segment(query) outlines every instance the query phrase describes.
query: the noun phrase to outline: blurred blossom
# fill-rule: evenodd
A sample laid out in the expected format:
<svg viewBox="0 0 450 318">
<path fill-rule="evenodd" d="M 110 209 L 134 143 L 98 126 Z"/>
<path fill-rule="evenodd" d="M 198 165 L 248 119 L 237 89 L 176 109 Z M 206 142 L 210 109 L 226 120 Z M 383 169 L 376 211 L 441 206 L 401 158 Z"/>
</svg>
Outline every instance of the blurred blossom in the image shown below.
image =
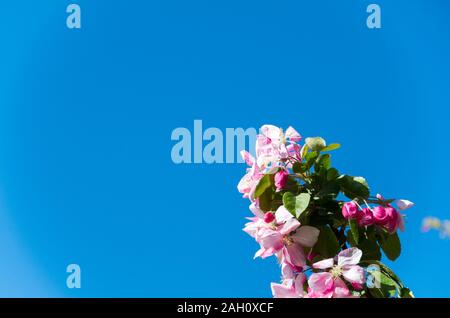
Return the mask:
<svg viewBox="0 0 450 318">
<path fill-rule="evenodd" d="M 450 238 L 450 220 L 441 220 L 435 217 L 427 217 L 423 219 L 422 226 L 422 230 L 423 232 L 427 232 L 431 230 L 435 230 L 439 232 L 441 238 Z"/>
</svg>

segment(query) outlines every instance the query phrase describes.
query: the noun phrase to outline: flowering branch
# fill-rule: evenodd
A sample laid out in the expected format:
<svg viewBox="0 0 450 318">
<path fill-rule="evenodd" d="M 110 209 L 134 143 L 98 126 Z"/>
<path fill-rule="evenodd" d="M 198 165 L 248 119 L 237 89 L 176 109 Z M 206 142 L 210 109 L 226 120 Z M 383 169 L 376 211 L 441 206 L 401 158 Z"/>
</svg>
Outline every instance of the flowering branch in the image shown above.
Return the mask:
<svg viewBox="0 0 450 318">
<path fill-rule="evenodd" d="M 397 231 L 404 228 L 403 216 L 400 212 L 413 206 L 412 202 L 405 200 L 384 199 L 381 195 L 371 196 L 367 181 L 362 177 L 355 177 L 340 173 L 331 164 L 330 152 L 339 148 L 339 144 L 327 145 L 323 137 L 307 138 L 301 146 L 302 137 L 290 126 L 286 131 L 271 125 L 264 125 L 257 137 L 255 158 L 246 151 L 240 153 L 249 167 L 239 183 L 238 190 L 251 201 L 250 209 L 254 215 L 243 229 L 258 242 L 261 247 L 254 256 L 264 258 L 275 255 L 281 265 L 282 281 L 271 285 L 274 297 L 413 297 L 411 291 L 405 287 L 396 274 L 380 261 L 383 253 L 389 260 L 395 260 L 400 255 L 401 247 Z"/>
</svg>

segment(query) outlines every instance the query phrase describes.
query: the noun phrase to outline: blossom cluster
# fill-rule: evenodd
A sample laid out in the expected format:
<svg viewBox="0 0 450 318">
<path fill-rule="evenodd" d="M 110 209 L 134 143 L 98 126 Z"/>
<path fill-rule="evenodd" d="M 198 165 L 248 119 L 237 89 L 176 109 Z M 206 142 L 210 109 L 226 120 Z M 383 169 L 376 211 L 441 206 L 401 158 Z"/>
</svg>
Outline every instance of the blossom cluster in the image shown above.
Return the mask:
<svg viewBox="0 0 450 318">
<path fill-rule="evenodd" d="M 329 152 L 340 148 L 339 144 L 327 144 L 323 138 L 317 137 L 304 139 L 292 126 L 285 130 L 271 125 L 263 125 L 255 145 L 255 157 L 245 151 L 240 152 L 248 166 L 246 173 L 239 182 L 238 189 L 250 202 L 250 210 L 253 214 L 243 229 L 260 244 L 254 258 L 276 257 L 281 267 L 281 282 L 271 283 L 273 297 L 305 298 L 403 297 L 412 297 L 411 291 L 405 287 L 396 274 L 380 261 L 383 254 L 393 261 L 400 255 L 400 241 L 396 231 L 404 229 L 404 217 L 401 212 L 413 206 L 411 201 L 387 199 L 378 194 L 374 197 L 370 196 L 369 186 L 364 178 L 341 174 L 332 166 Z M 367 269 L 374 264 L 380 270 L 376 278 L 384 282 L 373 282 L 373 277 Z"/>
<path fill-rule="evenodd" d="M 397 211 L 391 204 L 386 204 L 385 206 L 379 205 L 372 207 L 368 204 L 363 209 L 356 201 L 352 201 L 344 203 L 342 209 L 342 214 L 347 220 L 354 219 L 356 220 L 359 226 L 370 226 L 374 225 L 382 227 L 390 233 L 395 233 L 397 229 L 404 230 L 404 221 L 403 216 L 399 211 L 405 210 L 410 208 L 414 205 L 411 201 L 405 200 L 397 200 L 396 204 L 398 209 Z M 385 199 L 378 193 L 377 198 L 381 200 Z"/>
<path fill-rule="evenodd" d="M 450 220 L 441 220 L 435 217 L 427 217 L 423 219 L 422 226 L 422 231 L 424 232 L 428 232 L 431 230 L 435 230 L 439 232 L 441 238 L 450 238 Z"/>
</svg>

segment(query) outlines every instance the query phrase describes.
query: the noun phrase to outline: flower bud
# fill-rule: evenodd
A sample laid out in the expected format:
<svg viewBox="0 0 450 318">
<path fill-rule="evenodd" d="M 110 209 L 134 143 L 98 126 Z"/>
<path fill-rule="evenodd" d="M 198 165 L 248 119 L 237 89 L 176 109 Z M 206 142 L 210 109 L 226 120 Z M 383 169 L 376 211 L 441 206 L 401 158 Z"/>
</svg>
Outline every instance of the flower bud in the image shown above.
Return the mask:
<svg viewBox="0 0 450 318">
<path fill-rule="evenodd" d="M 372 211 L 368 208 L 363 208 L 358 215 L 358 224 L 361 226 L 369 226 L 374 224 L 374 217 Z"/>
<path fill-rule="evenodd" d="M 275 219 L 275 217 L 273 213 L 269 212 L 268 212 L 264 214 L 264 222 L 269 223 L 273 222 Z"/>
<path fill-rule="evenodd" d="M 276 188 L 279 190 L 284 189 L 286 185 L 288 178 L 289 175 L 287 171 L 283 170 L 281 170 L 275 174 L 274 180 Z"/>
<path fill-rule="evenodd" d="M 401 220 L 401 216 L 397 210 L 395 208 L 391 207 L 390 207 L 385 208 L 385 209 L 387 217 L 387 220 L 385 225 L 384 226 L 388 232 L 392 233 L 396 232 L 396 231 L 400 224 Z"/>
<path fill-rule="evenodd" d="M 342 208 L 342 213 L 345 219 L 352 219 L 357 217 L 359 211 L 358 207 L 356 203 L 352 201 L 344 203 L 344 204 Z"/>
<path fill-rule="evenodd" d="M 386 209 L 385 208 L 381 206 L 377 206 L 372 210 L 375 223 L 378 225 L 386 225 L 387 221 L 388 223 L 388 218 Z"/>
</svg>

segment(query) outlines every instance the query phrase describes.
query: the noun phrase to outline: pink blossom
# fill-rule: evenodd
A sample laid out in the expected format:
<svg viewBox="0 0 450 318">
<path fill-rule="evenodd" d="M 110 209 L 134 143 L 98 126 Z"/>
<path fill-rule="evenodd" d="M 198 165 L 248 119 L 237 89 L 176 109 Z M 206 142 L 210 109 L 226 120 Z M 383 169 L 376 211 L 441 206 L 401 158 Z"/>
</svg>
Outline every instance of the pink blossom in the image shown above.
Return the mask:
<svg viewBox="0 0 450 318">
<path fill-rule="evenodd" d="M 399 228 L 402 232 L 403 230 L 403 217 L 397 210 L 392 207 L 387 207 L 386 210 L 388 217 L 387 223 L 384 226 L 388 232 L 393 233 L 397 231 Z"/>
<path fill-rule="evenodd" d="M 251 167 L 247 169 L 247 173 L 243 176 L 238 185 L 238 192 L 243 193 L 243 197 L 253 199 L 253 194 L 259 181 L 264 175 L 260 170 L 253 156 L 246 151 L 241 151 L 241 155 L 245 161 L 245 162 Z"/>
<path fill-rule="evenodd" d="M 275 220 L 270 224 L 263 221 L 253 219 L 249 224 L 247 224 L 244 230 L 255 238 L 260 245 L 260 249 L 256 252 L 255 257 L 260 257 L 265 258 L 277 253 L 281 254 L 286 263 L 296 267 L 300 267 L 304 266 L 306 262 L 303 247 L 312 247 L 318 240 L 319 230 L 310 226 L 301 226 L 297 219 L 283 206 L 280 206 L 275 213 Z"/>
<path fill-rule="evenodd" d="M 359 212 L 359 210 L 357 204 L 354 202 L 355 201 L 345 202 L 342 208 L 342 213 L 345 219 L 352 219 L 356 218 Z"/>
<path fill-rule="evenodd" d="M 329 270 L 325 272 L 321 272 L 312 274 L 308 281 L 309 288 L 308 297 L 327 298 L 332 298 L 353 297 L 343 279 L 344 279 L 351 284 L 358 287 L 358 290 L 365 282 L 365 277 L 363 268 L 357 265 L 362 257 L 362 251 L 355 247 L 341 251 L 337 256 L 337 263 L 336 265 L 334 259 L 327 259 L 314 263 L 312 267 L 316 269 Z"/>
<path fill-rule="evenodd" d="M 353 298 L 352 294 L 344 282 L 340 277 L 334 278 L 333 279 L 333 275 L 327 272 L 313 274 L 308 281 L 309 286 L 308 293 L 308 298 Z"/>
<path fill-rule="evenodd" d="M 288 128 L 285 134 L 282 129 L 272 125 L 263 125 L 260 130 L 261 134 L 257 136 L 256 148 L 257 164 L 260 170 L 267 173 L 284 164 L 288 167 L 291 165 L 288 161 L 288 157 L 293 157 L 300 161 L 300 147 L 297 143 L 303 138 L 291 127 Z"/>
<path fill-rule="evenodd" d="M 363 208 L 358 215 L 358 225 L 361 226 L 369 226 L 374 224 L 374 217 L 372 212 L 370 208 Z"/>
<path fill-rule="evenodd" d="M 281 284 L 275 283 L 271 283 L 271 287 L 272 293 L 274 298 L 301 298 L 305 296 L 304 288 L 303 287 L 306 281 L 306 277 L 302 272 L 294 276 L 296 277 L 288 278 L 284 279 Z"/>
<path fill-rule="evenodd" d="M 250 211 L 256 216 L 260 218 L 262 218 L 264 217 L 264 213 L 258 206 L 256 202 L 252 202 L 249 207 Z"/>
<path fill-rule="evenodd" d="M 374 219 L 376 224 L 380 226 L 385 228 L 388 232 L 393 233 L 399 229 L 403 232 L 404 226 L 404 222 L 403 217 L 396 209 L 389 205 L 387 207 L 377 206 L 372 210 Z"/>
<path fill-rule="evenodd" d="M 376 207 L 372 209 L 374 219 L 376 224 L 379 225 L 385 225 L 388 221 L 388 216 L 386 210 L 383 206 L 376 206 Z"/>
<path fill-rule="evenodd" d="M 255 217 L 249 217 L 251 218 L 246 218 L 251 221 L 247 223 L 246 223 L 244 228 L 243 231 L 250 235 L 252 237 L 256 239 L 256 238 L 258 234 L 263 228 L 267 228 L 271 226 L 269 224 L 265 222 L 263 218 Z"/>
<path fill-rule="evenodd" d="M 278 172 L 277 172 L 274 177 L 274 182 L 277 189 L 280 190 L 284 189 L 286 185 L 288 178 L 289 174 L 286 170 L 282 170 Z"/>
<path fill-rule="evenodd" d="M 286 140 L 291 142 L 296 143 L 300 142 L 302 138 L 300 134 L 291 126 L 289 126 L 286 130 L 285 134 Z"/>
</svg>

